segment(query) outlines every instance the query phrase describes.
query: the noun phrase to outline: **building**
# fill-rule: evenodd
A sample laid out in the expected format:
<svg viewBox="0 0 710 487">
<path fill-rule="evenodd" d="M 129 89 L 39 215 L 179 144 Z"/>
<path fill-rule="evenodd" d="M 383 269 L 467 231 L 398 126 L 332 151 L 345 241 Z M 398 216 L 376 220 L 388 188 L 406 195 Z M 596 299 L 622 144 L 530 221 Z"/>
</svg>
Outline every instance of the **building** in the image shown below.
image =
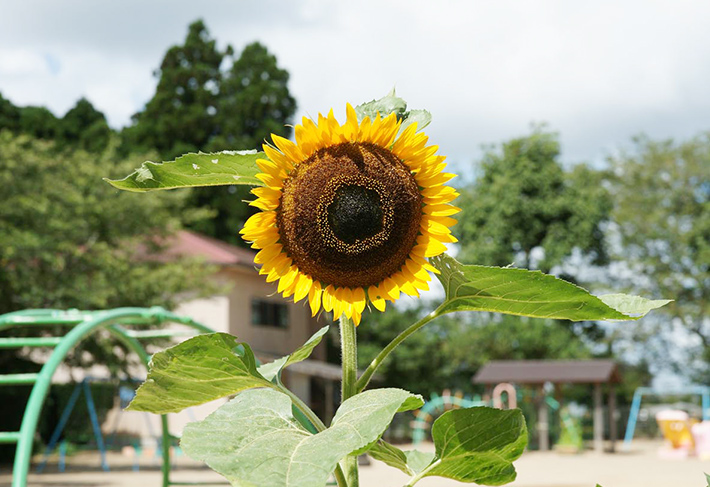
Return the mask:
<svg viewBox="0 0 710 487">
<path fill-rule="evenodd" d="M 254 260 L 255 252 L 189 231 L 180 231 L 169 244 L 162 258 L 187 257 L 201 259 L 217 268 L 214 278 L 222 292 L 209 298 L 188 299 L 177 307 L 176 314 L 188 316 L 217 331 L 230 333 L 250 345 L 259 360 L 265 363 L 290 353 L 305 342 L 319 329 L 333 321 L 325 312 L 313 319 L 307 300 L 295 303 L 278 295 L 275 283 L 267 283 L 264 276 L 259 275 Z M 341 373 L 340 367 L 325 362 L 325 343 L 321 343 L 314 350 L 310 358 L 291 366 L 283 372 L 282 381 L 328 423 L 334 414 Z M 147 420 L 154 424 L 153 431 L 159 431 L 157 417 L 149 419 L 144 416 L 148 413 L 124 412 L 117 406 L 110 412 L 103 429 L 108 430 L 110 425 L 119 424 L 119 430 L 145 436 Z M 186 423 L 204 417 L 225 401 L 221 400 L 188 410 L 170 417 L 171 432 L 179 435 Z"/>
</svg>

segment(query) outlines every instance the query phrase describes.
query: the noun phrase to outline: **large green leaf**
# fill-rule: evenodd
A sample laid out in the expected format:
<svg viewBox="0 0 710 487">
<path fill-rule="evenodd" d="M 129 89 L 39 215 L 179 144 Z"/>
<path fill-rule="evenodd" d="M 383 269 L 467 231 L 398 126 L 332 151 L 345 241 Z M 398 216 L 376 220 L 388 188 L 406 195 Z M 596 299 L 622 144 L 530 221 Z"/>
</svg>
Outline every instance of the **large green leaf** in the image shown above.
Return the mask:
<svg viewBox="0 0 710 487">
<path fill-rule="evenodd" d="M 283 487 L 309 487 L 324 486 L 340 460 L 377 440 L 388 426 L 396 412 L 418 408 L 424 404 L 420 397 L 399 389 L 375 389 L 354 396 L 343 403 L 334 417 L 330 428 L 314 435 L 302 428 L 291 414 L 291 401 L 285 394 L 271 389 L 258 389 L 243 392 L 202 421 L 190 424 L 185 428 L 181 442 L 182 449 L 191 457 L 205 462 L 236 486 Z"/>
<path fill-rule="evenodd" d="M 195 187 L 242 184 L 246 185 L 263 186 L 262 182 L 255 177 L 260 171 L 256 163 L 256 159 L 265 158 L 265 154 L 254 150 L 248 151 L 225 151 L 213 153 L 189 153 L 181 156 L 173 161 L 158 163 L 147 161 L 124 179 L 116 180 L 104 179 L 118 189 L 139 192 L 187 187 Z"/>
<path fill-rule="evenodd" d="M 382 440 L 380 440 L 368 450 L 368 454 L 378 461 L 382 461 L 388 465 L 398 469 L 407 474 L 413 476 L 418 474 L 431 464 L 435 457 L 435 454 L 431 452 L 423 452 L 415 450 L 404 451 Z"/>
<path fill-rule="evenodd" d="M 458 311 L 484 311 L 543 318 L 565 319 L 573 321 L 596 320 L 634 320 L 643 316 L 651 310 L 665 305 L 672 300 L 650 300 L 640 297 L 617 294 L 596 297 L 580 287 L 539 271 L 462 264 L 445 254 L 430 259 L 432 264 L 442 273 L 437 276 L 446 291 L 446 299 L 438 309 L 439 314 Z"/>
<path fill-rule="evenodd" d="M 445 477 L 464 482 L 473 482 L 483 485 L 500 485 L 511 482 L 515 479 L 516 475 L 512 462 L 521 456 L 527 444 L 527 431 L 524 418 L 520 410 L 502 410 L 484 407 L 475 407 L 448 411 L 441 415 L 432 425 L 432 436 L 436 449 L 436 460 L 420 474 L 420 477 L 433 476 Z"/>
<path fill-rule="evenodd" d="M 280 358 L 267 364 L 261 365 L 258 369 L 259 373 L 268 380 L 271 380 L 279 374 L 283 368 L 306 359 L 310 356 L 314 348 L 321 342 L 322 338 L 328 330 L 330 326 L 326 325 L 309 338 L 304 344 L 289 355 Z"/>
<path fill-rule="evenodd" d="M 175 346 L 155 354 L 150 361 L 148 377 L 144 384 L 138 389 L 135 397 L 127 409 L 161 414 L 180 411 L 188 407 L 205 403 L 246 389 L 258 387 L 272 387 L 271 383 L 265 379 L 257 372 L 256 363 L 252 350 L 247 344 L 238 342 L 237 338 L 225 333 L 213 333 L 193 337 Z"/>
</svg>

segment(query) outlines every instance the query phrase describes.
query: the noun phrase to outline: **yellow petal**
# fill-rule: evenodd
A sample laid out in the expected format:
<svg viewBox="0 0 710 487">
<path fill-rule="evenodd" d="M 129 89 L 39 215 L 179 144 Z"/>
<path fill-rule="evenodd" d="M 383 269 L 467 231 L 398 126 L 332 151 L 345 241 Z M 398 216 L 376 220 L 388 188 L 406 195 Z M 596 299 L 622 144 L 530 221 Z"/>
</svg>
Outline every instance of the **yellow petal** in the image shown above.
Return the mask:
<svg viewBox="0 0 710 487">
<path fill-rule="evenodd" d="M 321 285 L 319 281 L 314 281 L 309 292 L 309 303 L 312 313 L 312 317 L 316 316 L 320 308 L 321 304 L 321 298 L 322 292 Z"/>
<path fill-rule="evenodd" d="M 366 296 L 365 291 L 362 287 L 358 287 L 353 289 L 352 296 L 353 307 L 356 312 L 361 313 L 364 311 L 366 304 Z"/>
<path fill-rule="evenodd" d="M 446 246 L 434 237 L 427 235 L 419 235 L 416 240 L 419 245 L 425 246 L 424 257 L 431 257 L 439 255 L 446 251 Z"/>
<path fill-rule="evenodd" d="M 369 301 L 375 306 L 375 308 L 382 312 L 384 312 L 386 306 L 386 302 L 381 291 L 380 291 L 378 286 L 373 286 L 375 285 L 369 287 L 367 292 Z"/>
<path fill-rule="evenodd" d="M 428 215 L 435 216 L 449 216 L 457 213 L 461 211 L 461 209 L 452 205 L 444 204 L 442 205 L 427 205 L 423 207 L 423 213 Z"/>
<path fill-rule="evenodd" d="M 308 295 L 311 288 L 313 284 L 313 280 L 309 275 L 301 274 L 298 279 L 294 295 L 294 302 L 297 302 L 304 298 Z"/>
<path fill-rule="evenodd" d="M 361 321 L 361 317 L 362 313 L 357 311 L 356 309 L 353 309 L 352 313 L 352 317 L 353 323 L 357 326 L 359 325 Z"/>
<path fill-rule="evenodd" d="M 288 271 L 288 272 L 284 274 L 279 281 L 277 290 L 280 294 L 288 287 L 292 285 L 299 273 L 298 267 L 292 265 Z"/>
<path fill-rule="evenodd" d="M 270 261 L 278 255 L 282 253 L 282 248 L 283 248 L 281 244 L 274 244 L 259 251 L 254 258 L 254 262 L 257 264 L 263 264 Z"/>
<path fill-rule="evenodd" d="M 383 289 L 388 298 L 394 301 L 398 299 L 400 294 L 400 290 L 396 283 L 389 277 L 387 276 L 381 284 L 381 289 Z"/>
<path fill-rule="evenodd" d="M 280 190 L 283 186 L 283 178 L 278 178 L 266 173 L 258 173 L 255 177 L 264 183 L 265 186 L 274 189 Z"/>
<path fill-rule="evenodd" d="M 334 293 L 335 291 L 332 285 L 328 285 L 323 291 L 322 296 L 322 304 L 325 311 L 329 312 L 333 310 L 334 300 Z"/>
<path fill-rule="evenodd" d="M 289 140 L 274 134 L 272 134 L 272 139 L 274 143 L 278 148 L 294 165 L 302 161 L 306 158 L 300 148 L 295 144 Z"/>
</svg>

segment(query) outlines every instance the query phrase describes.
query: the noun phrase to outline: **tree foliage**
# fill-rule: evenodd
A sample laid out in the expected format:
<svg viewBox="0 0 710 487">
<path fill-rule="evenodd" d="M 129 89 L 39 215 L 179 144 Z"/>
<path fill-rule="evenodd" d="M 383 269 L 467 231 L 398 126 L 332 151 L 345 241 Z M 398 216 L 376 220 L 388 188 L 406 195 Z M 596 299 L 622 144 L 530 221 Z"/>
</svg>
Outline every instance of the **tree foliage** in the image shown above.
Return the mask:
<svg viewBox="0 0 710 487">
<path fill-rule="evenodd" d="M 554 320 L 546 320 L 484 314 L 467 315 L 454 314 L 438 318 L 410 337 L 395 349 L 390 358 L 379 368 L 380 380 L 377 386 L 416 389 L 426 397 L 435 392 L 440 394 L 446 388 L 468 392 L 473 391 L 471 379 L 482 365 L 491 360 L 559 359 L 578 359 L 591 357 L 592 353 L 585 341 L 566 323 Z M 384 313 L 363 315 L 363 323 L 358 328 L 359 352 L 359 366 L 365 368 L 381 349 L 408 325 L 422 316 L 431 306 L 427 303 L 419 303 L 415 306 L 407 308 L 391 307 Z"/>
<path fill-rule="evenodd" d="M 159 79 L 155 94 L 142 111 L 133 116 L 134 125 L 125 132 L 131 146 L 146 149 L 156 149 L 164 159 L 171 159 L 186 152 L 193 152 L 206 148 L 208 142 L 216 131 L 216 109 L 221 79 L 220 68 L 227 52 L 219 50 L 202 21 L 196 21 L 190 25 L 184 44 L 172 46 L 165 54 L 159 68 L 154 74 Z"/>
<path fill-rule="evenodd" d="M 683 366 L 696 365 L 697 379 L 703 383 L 708 383 L 707 373 L 710 369 L 710 134 L 703 134 L 683 142 L 675 142 L 671 140 L 655 141 L 645 137 L 636 137 L 634 150 L 610 158 L 611 172 L 609 179 L 614 200 L 613 220 L 616 224 L 614 229 L 620 239 L 615 258 L 626 263 L 634 273 L 628 287 L 653 295 L 674 297 L 675 301 L 663 310 L 694 336 L 699 346 L 683 357 Z M 666 320 L 662 330 L 670 331 Z"/>
<path fill-rule="evenodd" d="M 264 141 L 269 140 L 272 133 L 288 138 L 291 129 L 286 126 L 295 112 L 296 104 L 288 89 L 289 73 L 278 66 L 276 59 L 263 45 L 256 43 L 248 44 L 235 60 L 231 45 L 220 51 L 203 22 L 199 20 L 191 24 L 184 43 L 169 48 L 155 74 L 159 80 L 156 92 L 143 111 L 133 115 L 134 125 L 124 131 L 124 153 L 137 148 L 157 150 L 162 160 L 169 160 L 187 152 L 205 151 L 259 149 Z M 194 230 L 239 245 L 245 245 L 237 236 L 238 230 L 250 215 L 249 207 L 242 201 L 249 198 L 249 188 L 233 186 L 216 188 L 201 188 L 193 190 L 186 204 L 189 208 L 202 207 L 212 209 L 214 217 L 197 222 L 192 226 Z"/>
<path fill-rule="evenodd" d="M 96 153 L 104 151 L 107 147 L 113 132 L 108 125 L 105 115 L 99 111 L 85 98 L 81 98 L 62 118 L 58 118 L 49 110 L 45 107 L 31 106 L 15 106 L 11 101 L 4 98 L 0 94 L 0 130 L 7 130 L 15 134 L 24 134 L 38 139 L 55 141 L 53 148 L 60 150 L 67 149 L 71 150 L 79 148 Z"/>
<path fill-rule="evenodd" d="M 16 136 L 6 131 L 0 133 L 0 186 L 4 189 L 0 204 L 0 314 L 27 308 L 65 308 L 98 309 L 128 306 L 174 305 L 177 294 L 192 290 L 208 289 L 204 275 L 211 270 L 200 264 L 184 262 L 159 262 L 149 256 L 160 251 L 161 242 L 181 227 L 180 209 L 185 195 L 178 193 L 151 194 L 143 198 L 117 191 L 100 181 L 107 174 L 122 174 L 134 167 L 134 161 L 117 160 L 112 149 L 98 156 L 80 149 L 57 152 L 53 142 L 40 141 L 24 135 Z"/>
<path fill-rule="evenodd" d="M 463 208 L 459 223 L 454 230 L 462 244 L 458 258 L 463 262 L 487 265 L 507 265 L 514 263 L 523 267 L 536 267 L 544 272 L 559 264 L 576 248 L 593 255 L 597 263 L 605 262 L 606 252 L 601 224 L 607 219 L 611 204 L 605 189 L 601 185 L 601 174 L 583 165 L 576 165 L 572 171 L 565 171 L 559 161 L 560 145 L 556 134 L 544 131 L 539 126 L 528 136 L 513 139 L 487 151 L 480 164 L 481 175 L 474 183 L 463 188 L 457 203 Z M 533 262 L 532 255 L 534 249 L 544 250 L 544 257 L 538 262 Z"/>
</svg>

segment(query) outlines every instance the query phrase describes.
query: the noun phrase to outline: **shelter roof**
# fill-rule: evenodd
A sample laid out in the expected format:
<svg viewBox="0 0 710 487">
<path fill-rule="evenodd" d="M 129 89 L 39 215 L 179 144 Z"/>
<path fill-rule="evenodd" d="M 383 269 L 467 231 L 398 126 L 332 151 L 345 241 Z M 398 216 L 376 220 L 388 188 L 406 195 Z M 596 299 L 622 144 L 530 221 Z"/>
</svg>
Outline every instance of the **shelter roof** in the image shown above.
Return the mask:
<svg viewBox="0 0 710 487">
<path fill-rule="evenodd" d="M 619 382 L 620 378 L 616 362 L 614 360 L 600 359 L 598 360 L 528 360 L 506 361 L 492 361 L 483 366 L 473 378 L 473 383 L 486 384 L 497 384 L 503 382 L 522 384 L 541 384 L 546 382 L 559 383 L 592 383 Z"/>
</svg>

